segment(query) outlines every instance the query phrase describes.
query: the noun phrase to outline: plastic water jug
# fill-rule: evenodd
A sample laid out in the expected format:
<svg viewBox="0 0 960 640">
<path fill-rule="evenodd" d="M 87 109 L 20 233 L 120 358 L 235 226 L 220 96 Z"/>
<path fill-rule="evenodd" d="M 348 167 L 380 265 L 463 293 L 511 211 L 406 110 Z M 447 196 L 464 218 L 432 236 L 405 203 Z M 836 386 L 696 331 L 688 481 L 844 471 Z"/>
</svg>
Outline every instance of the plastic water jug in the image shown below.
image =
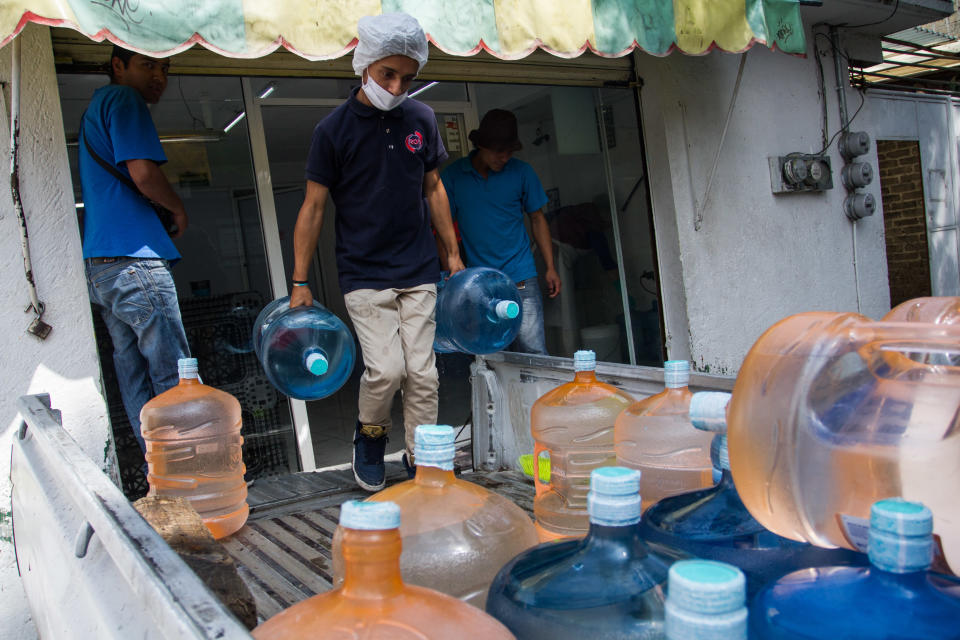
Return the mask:
<svg viewBox="0 0 960 640">
<path fill-rule="evenodd" d="M 688 418 L 690 400 L 693 394 L 688 387 L 690 366 L 688 361 L 673 360 L 664 363 L 665 390 L 631 405 L 616 418 L 614 434 L 617 464 L 641 470 L 641 493 L 645 509 L 663 498 L 714 485 L 713 468 L 710 457 L 711 434 L 695 428 Z"/>
<path fill-rule="evenodd" d="M 883 317 L 883 321 L 900 322 L 920 322 L 936 324 L 960 324 L 960 297 L 923 297 L 906 301 L 895 307 Z"/>
<path fill-rule="evenodd" d="M 402 580 L 400 571 L 401 541 L 401 510 L 395 503 L 348 501 L 341 506 L 340 525 L 344 530 L 342 548 L 345 561 L 344 581 L 342 585 L 298 603 L 274 616 L 254 629 L 253 636 L 261 640 L 305 640 L 317 638 L 348 638 L 406 640 L 492 639 L 503 640 L 514 638 L 504 626 L 482 611 L 435 590 L 407 584 Z"/>
<path fill-rule="evenodd" d="M 764 588 L 753 603 L 750 614 L 751 637 L 761 640 L 809 640 L 827 638 L 834 640 L 875 640 L 895 638 L 899 640 L 960 640 L 960 599 L 935 585 L 928 572 L 933 550 L 931 511 L 921 504 L 897 499 L 878 501 L 872 508 L 869 529 L 869 555 L 871 566 L 867 568 L 837 567 L 805 570 L 789 574 Z"/>
<path fill-rule="evenodd" d="M 727 416 L 731 470 L 743 503 L 763 526 L 780 535 L 826 547 L 863 548 L 863 534 L 873 501 L 894 496 L 925 503 L 934 514 L 934 533 L 939 534 L 947 562 L 955 573 L 960 569 L 960 403 L 960 367 L 925 362 L 927 355 L 956 357 L 960 352 L 960 325 L 913 322 L 874 322 L 858 314 L 817 312 L 790 316 L 766 331 L 749 351 L 737 378 Z"/>
<path fill-rule="evenodd" d="M 149 491 L 151 495 L 186 498 L 193 506 L 215 538 L 223 538 L 240 529 L 248 518 L 247 487 L 244 480 L 245 466 L 242 458 L 241 407 L 236 398 L 230 394 L 200 383 L 196 358 L 185 358 L 178 361 L 180 384 L 146 402 L 140 414 L 142 432 L 146 445 Z"/>
<path fill-rule="evenodd" d="M 437 425 L 420 425 L 415 432 L 416 475 L 414 479 L 391 486 L 370 497 L 367 501 L 389 501 L 398 505 L 401 511 L 400 533 L 404 542 L 400 563 L 403 578 L 406 583 L 429 587 L 458 598 L 482 609 L 491 582 L 500 568 L 519 553 L 537 544 L 539 540 L 530 517 L 519 507 L 507 499 L 480 486 L 455 477 L 453 465 L 455 451 L 453 427 Z M 332 552 L 333 573 L 336 585 L 343 577 L 342 528 L 335 533 Z"/>
<path fill-rule="evenodd" d="M 521 310 L 519 294 L 515 283 L 501 271 L 484 267 L 474 267 L 462 270 L 447 278 L 442 278 L 438 284 L 436 311 L 436 330 L 434 348 L 437 352 L 444 353 L 457 351 L 474 354 L 485 354 L 497 352 L 509 346 L 516 336 L 521 324 Z"/>
<path fill-rule="evenodd" d="M 315 300 L 312 306 L 289 308 L 289 297 L 282 297 L 265 306 L 254 323 L 252 341 L 257 355 L 270 382 L 282 393 L 301 400 L 317 400 L 328 396 L 339 390 L 352 373 L 356 356 L 356 349 L 353 337 L 345 323 Z"/>
<path fill-rule="evenodd" d="M 611 385 L 598 381 L 595 374 L 596 362 L 594 351 L 582 350 L 574 354 L 575 379 L 548 392 L 534 403 L 531 412 L 531 431 L 535 442 L 534 457 L 536 496 L 534 503 L 535 517 L 540 528 L 555 536 L 580 536 L 588 531 L 587 496 L 591 471 L 597 467 L 615 465 L 614 436 L 614 422 L 619 413 L 635 402 L 631 396 Z M 540 459 L 544 453 L 550 458 L 550 482 L 546 483 L 541 480 Z"/>
<path fill-rule="evenodd" d="M 665 627 L 667 640 L 747 640 L 747 609 L 745 605 L 745 578 L 742 572 L 734 566 L 725 563 L 703 560 L 681 560 L 671 566 L 668 575 L 668 594 L 665 607 Z"/>
<path fill-rule="evenodd" d="M 487 611 L 506 625 L 519 639 L 582 640 L 608 640 L 624 638 L 664 638 L 664 585 L 671 560 L 654 552 L 640 539 L 637 524 L 641 517 L 640 474 L 635 470 L 618 467 L 596 468 L 591 474 L 589 500 L 590 526 L 588 535 L 582 539 L 545 543 L 522 553 L 503 568 L 492 583 L 487 602 Z"/>
<path fill-rule="evenodd" d="M 717 486 L 664 499 L 646 510 L 640 525 L 641 536 L 647 541 L 701 558 L 721 561 L 738 567 L 746 574 L 748 597 L 752 597 L 765 584 L 791 571 L 812 566 L 851 565 L 865 565 L 867 560 L 864 554 L 844 549 L 824 549 L 778 536 L 762 527 L 745 508 L 736 490 L 729 466 L 724 412 L 731 394 L 714 392 L 693 393 L 690 410 L 691 422 L 698 427 L 716 432 L 711 450 L 713 464 L 723 473 Z"/>
</svg>

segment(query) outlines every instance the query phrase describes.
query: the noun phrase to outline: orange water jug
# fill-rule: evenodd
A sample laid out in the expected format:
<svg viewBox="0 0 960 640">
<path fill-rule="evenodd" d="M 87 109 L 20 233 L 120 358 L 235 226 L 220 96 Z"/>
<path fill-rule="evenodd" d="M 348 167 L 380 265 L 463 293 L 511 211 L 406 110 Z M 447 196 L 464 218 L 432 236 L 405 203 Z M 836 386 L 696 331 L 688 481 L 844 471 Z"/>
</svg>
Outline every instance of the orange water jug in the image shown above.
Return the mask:
<svg viewBox="0 0 960 640">
<path fill-rule="evenodd" d="M 341 506 L 340 524 L 343 530 L 344 581 L 342 585 L 298 603 L 276 615 L 254 629 L 253 636 L 259 640 L 340 639 L 442 640 L 465 639 L 503 640 L 515 637 L 502 624 L 480 610 L 432 589 L 405 584 L 401 577 L 400 562 L 402 544 L 399 528 L 401 524 L 400 508 L 395 503 L 350 501 Z"/>
<path fill-rule="evenodd" d="M 478 485 L 455 477 L 453 466 L 455 451 L 453 427 L 444 425 L 420 425 L 415 432 L 416 478 L 389 487 L 369 497 L 368 501 L 390 501 L 400 506 L 403 549 L 400 564 L 405 583 L 433 588 L 483 609 L 489 586 L 499 569 L 519 553 L 537 544 L 539 539 L 529 516 L 511 501 Z M 332 549 L 332 567 L 336 585 L 343 581 L 342 527 L 335 533 Z"/>
<path fill-rule="evenodd" d="M 589 528 L 587 505 L 591 470 L 599 467 L 615 465 L 614 436 L 614 423 L 617 416 L 635 401 L 629 394 L 597 379 L 595 352 L 582 349 L 574 354 L 575 379 L 549 391 L 534 403 L 531 413 L 531 429 L 534 442 L 534 478 L 536 489 L 534 508 L 537 524 L 545 539 L 585 535 Z M 550 480 L 545 484 L 540 473 L 540 455 L 548 455 L 550 460 Z"/>
<path fill-rule="evenodd" d="M 897 497 L 926 504 L 934 515 L 934 533 L 939 535 L 947 562 L 955 573 L 960 569 L 960 410 L 960 367 L 942 363 L 960 355 L 960 326 L 919 322 L 874 322 L 858 314 L 815 312 L 790 316 L 766 331 L 750 350 L 740 370 L 727 411 L 729 461 L 738 492 L 752 515 L 765 527 L 782 536 L 826 547 L 864 548 L 871 505 L 878 500 Z"/>
<path fill-rule="evenodd" d="M 693 393 L 688 389 L 690 363 L 681 359 L 664 362 L 665 390 L 633 404 L 616 418 L 614 434 L 617 465 L 641 470 L 640 492 L 644 509 L 664 498 L 709 487 L 714 484 L 710 450 L 713 434 L 695 428 L 688 417 L 690 403 Z"/>
<path fill-rule="evenodd" d="M 247 488 L 244 478 L 245 468 L 242 457 L 241 408 L 236 398 L 228 393 L 202 384 L 199 378 L 197 360 L 192 357 L 178 360 L 180 384 L 146 402 L 141 411 L 141 429 L 145 441 L 150 495 L 185 498 L 193 506 L 215 538 L 223 538 L 239 530 L 248 518 Z"/>
<path fill-rule="evenodd" d="M 922 297 L 903 302 L 892 309 L 884 316 L 883 321 L 904 322 L 922 322 L 936 324 L 960 324 L 960 297 Z"/>
</svg>

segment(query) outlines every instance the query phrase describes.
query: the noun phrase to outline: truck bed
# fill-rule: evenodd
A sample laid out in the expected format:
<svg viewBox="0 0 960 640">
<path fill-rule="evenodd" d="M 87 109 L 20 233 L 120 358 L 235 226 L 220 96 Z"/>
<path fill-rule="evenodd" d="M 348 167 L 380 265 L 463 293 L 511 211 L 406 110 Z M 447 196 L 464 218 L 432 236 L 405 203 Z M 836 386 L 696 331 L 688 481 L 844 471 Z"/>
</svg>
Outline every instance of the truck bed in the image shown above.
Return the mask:
<svg viewBox="0 0 960 640">
<path fill-rule="evenodd" d="M 240 531 L 221 541 L 238 566 L 238 571 L 255 598 L 259 619 L 264 620 L 295 603 L 331 588 L 330 552 L 332 537 L 338 523 L 340 505 L 347 500 L 362 499 L 371 495 L 357 487 L 351 470 L 305 472 L 256 481 L 249 493 L 250 518 Z M 503 495 L 531 513 L 534 494 L 533 481 L 516 471 L 464 472 L 463 478 Z M 387 485 L 406 480 L 406 473 L 400 462 L 387 462 Z"/>
</svg>

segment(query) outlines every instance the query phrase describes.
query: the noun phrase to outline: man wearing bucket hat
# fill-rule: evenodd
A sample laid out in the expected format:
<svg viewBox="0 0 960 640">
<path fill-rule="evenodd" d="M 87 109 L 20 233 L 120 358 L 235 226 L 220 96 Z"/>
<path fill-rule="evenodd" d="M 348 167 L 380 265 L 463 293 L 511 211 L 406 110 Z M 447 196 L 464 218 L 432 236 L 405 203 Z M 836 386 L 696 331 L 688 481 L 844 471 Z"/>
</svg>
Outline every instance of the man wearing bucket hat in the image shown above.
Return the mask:
<svg viewBox="0 0 960 640">
<path fill-rule="evenodd" d="M 358 419 L 354 438 L 353 469 L 358 484 L 367 491 L 379 491 L 385 484 L 384 454 L 394 393 L 401 388 L 408 464 L 411 469 L 415 426 L 436 423 L 438 382 L 434 351 L 436 283 L 440 277 L 438 258 L 431 221 L 447 254 L 450 273 L 462 268 L 445 192 L 437 168 L 447 157 L 432 109 L 407 97 L 408 87 L 428 59 L 427 38 L 416 19 L 400 12 L 360 18 L 353 67 L 363 82 L 348 99 L 315 127 L 306 168 L 306 195 L 294 230 L 294 263 L 290 307 L 312 304 L 312 295 L 307 284 L 308 271 L 317 246 L 328 194 L 336 206 L 336 253 L 339 284 L 361 346 L 365 369 L 360 382 Z"/>
<path fill-rule="evenodd" d="M 524 220 L 524 214 L 529 215 L 532 235 L 542 255 L 546 268 L 544 275 L 548 295 L 552 298 L 560 294 L 561 282 L 555 267 L 551 236 L 543 210 L 547 197 L 533 168 L 527 163 L 511 156 L 522 147 L 518 134 L 517 118 L 509 111 L 494 108 L 485 114 L 478 129 L 470 132 L 469 137 L 475 148 L 468 156 L 453 163 L 444 170 L 442 178 L 450 203 L 451 212 L 459 227 L 467 264 L 495 268 L 504 272 L 517 284 L 522 302 L 522 321 L 520 330 L 509 350 L 546 355 L 542 301 L 536 269 Z"/>
</svg>

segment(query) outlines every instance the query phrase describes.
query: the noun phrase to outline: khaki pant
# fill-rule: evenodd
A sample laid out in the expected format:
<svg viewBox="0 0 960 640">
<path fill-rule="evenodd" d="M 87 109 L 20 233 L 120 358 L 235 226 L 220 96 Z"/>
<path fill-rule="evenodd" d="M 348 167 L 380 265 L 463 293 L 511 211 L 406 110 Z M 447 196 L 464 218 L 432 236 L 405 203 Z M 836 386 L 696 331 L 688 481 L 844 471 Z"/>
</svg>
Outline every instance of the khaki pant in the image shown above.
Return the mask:
<svg viewBox="0 0 960 640">
<path fill-rule="evenodd" d="M 363 289 L 350 292 L 344 296 L 347 309 L 359 339 L 366 369 L 361 378 L 359 392 L 359 422 L 364 425 L 379 425 L 388 430 L 391 426 L 391 406 L 396 390 L 402 390 L 406 450 L 413 457 L 415 428 L 421 424 L 434 424 L 437 420 L 439 383 L 434 351 L 436 287 L 433 283 L 410 288 L 377 290 Z"/>
</svg>

